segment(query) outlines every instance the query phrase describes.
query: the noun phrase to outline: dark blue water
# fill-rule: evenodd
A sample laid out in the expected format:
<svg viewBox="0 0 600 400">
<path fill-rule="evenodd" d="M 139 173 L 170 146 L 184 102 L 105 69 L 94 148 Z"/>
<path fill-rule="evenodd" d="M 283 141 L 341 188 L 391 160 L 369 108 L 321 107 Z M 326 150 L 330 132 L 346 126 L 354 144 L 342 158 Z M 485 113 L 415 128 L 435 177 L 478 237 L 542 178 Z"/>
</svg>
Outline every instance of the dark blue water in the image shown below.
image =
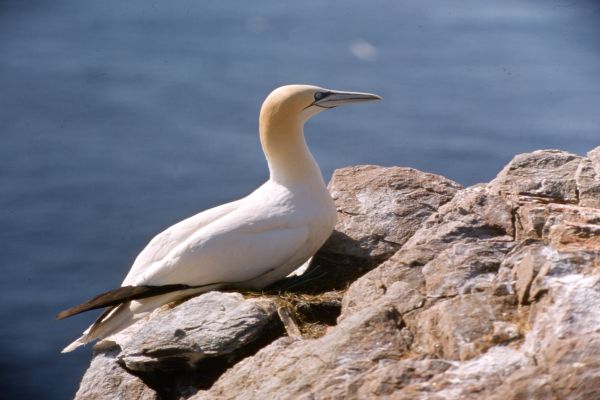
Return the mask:
<svg viewBox="0 0 600 400">
<path fill-rule="evenodd" d="M 90 358 L 90 349 L 66 355 L 58 352 L 92 321 L 92 314 L 58 322 L 52 316 L 58 311 L 118 285 L 138 252 L 157 231 L 205 208 L 243 196 L 268 177 L 257 137 L 257 116 L 262 99 L 272 89 L 284 83 L 312 83 L 336 89 L 376 92 L 386 98 L 383 102 L 334 110 L 319 116 L 307 125 L 308 141 L 327 178 L 335 168 L 355 164 L 403 165 L 439 173 L 466 184 L 489 180 L 516 153 L 542 148 L 560 148 L 581 154 L 600 144 L 600 5 L 594 1 L 569 0 L 426 1 L 226 1 L 0 1 L 0 292 L 0 392 L 4 398 L 71 398 Z"/>
</svg>

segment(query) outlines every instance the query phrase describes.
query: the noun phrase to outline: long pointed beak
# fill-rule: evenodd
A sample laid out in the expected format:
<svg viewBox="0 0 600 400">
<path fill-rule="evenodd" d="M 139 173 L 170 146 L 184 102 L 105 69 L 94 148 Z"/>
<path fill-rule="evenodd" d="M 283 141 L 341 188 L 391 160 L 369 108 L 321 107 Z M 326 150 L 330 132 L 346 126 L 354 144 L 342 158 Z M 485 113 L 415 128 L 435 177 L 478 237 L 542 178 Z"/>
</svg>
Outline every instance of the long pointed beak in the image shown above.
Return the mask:
<svg viewBox="0 0 600 400">
<path fill-rule="evenodd" d="M 368 93 L 352 92 L 329 91 L 326 97 L 316 101 L 313 104 L 320 107 L 327 108 L 332 108 L 340 105 L 365 102 L 376 100 L 382 100 L 382 97 L 377 95 Z"/>
</svg>

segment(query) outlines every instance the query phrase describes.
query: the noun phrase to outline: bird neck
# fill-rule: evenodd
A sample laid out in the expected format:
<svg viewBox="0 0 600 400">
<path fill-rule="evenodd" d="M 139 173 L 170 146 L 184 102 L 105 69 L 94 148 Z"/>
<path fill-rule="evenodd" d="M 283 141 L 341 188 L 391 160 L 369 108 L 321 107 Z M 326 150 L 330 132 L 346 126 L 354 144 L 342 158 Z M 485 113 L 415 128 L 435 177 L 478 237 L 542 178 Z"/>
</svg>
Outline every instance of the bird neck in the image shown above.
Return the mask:
<svg viewBox="0 0 600 400">
<path fill-rule="evenodd" d="M 261 112 L 260 121 L 260 141 L 268 163 L 270 174 L 270 180 L 285 185 L 292 185 L 302 183 L 315 183 L 325 186 L 320 169 L 308 148 L 305 141 L 303 128 L 304 123 L 299 116 L 277 114 L 277 115 Z"/>
</svg>

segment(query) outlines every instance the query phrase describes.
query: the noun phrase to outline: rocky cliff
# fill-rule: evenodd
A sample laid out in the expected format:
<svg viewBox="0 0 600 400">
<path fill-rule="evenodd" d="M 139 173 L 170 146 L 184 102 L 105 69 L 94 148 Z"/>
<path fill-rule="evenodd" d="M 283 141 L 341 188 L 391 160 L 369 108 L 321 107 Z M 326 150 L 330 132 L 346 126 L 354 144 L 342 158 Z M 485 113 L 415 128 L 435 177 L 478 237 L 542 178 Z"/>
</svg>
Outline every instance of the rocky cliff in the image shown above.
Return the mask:
<svg viewBox="0 0 600 400">
<path fill-rule="evenodd" d="M 289 278 L 261 293 L 211 292 L 178 304 L 165 306 L 116 337 L 96 344 L 94 357 L 76 395 L 77 399 L 363 399 L 370 398 L 423 399 L 600 399 L 600 146 L 584 157 L 551 149 L 516 156 L 490 183 L 464 188 L 449 179 L 407 168 L 357 167 L 336 170 L 329 187 L 339 209 L 336 230 L 303 276 Z"/>
</svg>

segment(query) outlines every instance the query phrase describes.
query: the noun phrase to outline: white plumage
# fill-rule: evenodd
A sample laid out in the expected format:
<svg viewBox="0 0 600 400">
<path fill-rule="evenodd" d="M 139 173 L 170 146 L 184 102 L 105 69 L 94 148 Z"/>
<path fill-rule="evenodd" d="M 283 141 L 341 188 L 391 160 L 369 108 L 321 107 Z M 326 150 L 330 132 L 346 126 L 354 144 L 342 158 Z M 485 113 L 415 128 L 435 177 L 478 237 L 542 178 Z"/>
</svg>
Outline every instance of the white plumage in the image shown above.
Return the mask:
<svg viewBox="0 0 600 400">
<path fill-rule="evenodd" d="M 323 110 L 343 104 L 379 99 L 375 94 L 339 92 L 306 85 L 290 85 L 278 88 L 269 95 L 263 104 L 260 116 L 260 140 L 269 165 L 270 179 L 245 198 L 210 209 L 177 223 L 153 238 L 137 257 L 121 286 L 159 286 L 177 284 L 204 287 L 177 291 L 136 300 L 127 300 L 104 315 L 77 340 L 62 351 L 67 352 L 96 339 L 103 338 L 118 332 L 161 305 L 189 295 L 221 287 L 226 284 L 250 288 L 261 288 L 288 275 L 310 258 L 322 245 L 332 232 L 336 216 L 334 204 L 327 190 L 319 168 L 309 151 L 304 140 L 303 127 L 306 120 Z"/>
</svg>

